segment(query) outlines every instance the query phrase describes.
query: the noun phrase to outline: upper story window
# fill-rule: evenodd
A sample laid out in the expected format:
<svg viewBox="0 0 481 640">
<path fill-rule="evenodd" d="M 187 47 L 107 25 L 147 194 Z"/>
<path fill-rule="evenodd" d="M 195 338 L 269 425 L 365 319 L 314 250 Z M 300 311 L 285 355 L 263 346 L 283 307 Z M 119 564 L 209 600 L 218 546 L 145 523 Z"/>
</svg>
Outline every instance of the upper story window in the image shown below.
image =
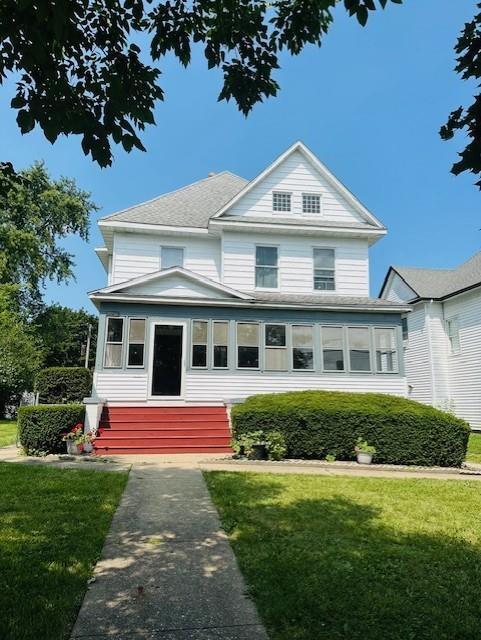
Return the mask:
<svg viewBox="0 0 481 640">
<path fill-rule="evenodd" d="M 145 328 L 145 319 L 131 318 L 129 322 L 128 349 L 127 366 L 132 367 L 143 367 L 144 365 Z"/>
<path fill-rule="evenodd" d="M 396 332 L 394 328 L 379 328 L 374 328 L 376 363 L 376 371 L 382 373 L 390 373 L 397 372 L 398 368 L 398 360 L 396 342 Z"/>
<path fill-rule="evenodd" d="M 110 317 L 107 320 L 106 339 L 104 359 L 104 368 L 122 368 L 123 340 L 124 322 L 124 318 Z"/>
<path fill-rule="evenodd" d="M 255 284 L 256 288 L 275 289 L 278 287 L 278 248 L 271 246 L 256 246 L 255 263 Z"/>
<path fill-rule="evenodd" d="M 183 268 L 184 258 L 184 249 L 181 247 L 177 247 L 161 246 L 161 269 L 166 269 L 178 266 Z"/>
<path fill-rule="evenodd" d="M 457 318 L 452 318 L 447 320 L 446 321 L 446 332 L 448 337 L 450 348 L 450 354 L 458 354 L 460 351 L 459 323 Z"/>
<path fill-rule="evenodd" d="M 302 210 L 304 214 L 321 214 L 321 199 L 320 195 L 316 194 L 302 194 Z"/>
<path fill-rule="evenodd" d="M 331 291 L 335 290 L 335 253 L 334 249 L 326 248 L 314 248 L 313 253 L 313 282 L 314 290 Z"/>
<path fill-rule="evenodd" d="M 278 212 L 291 212 L 291 194 L 286 192 L 273 192 L 273 211 Z"/>
</svg>

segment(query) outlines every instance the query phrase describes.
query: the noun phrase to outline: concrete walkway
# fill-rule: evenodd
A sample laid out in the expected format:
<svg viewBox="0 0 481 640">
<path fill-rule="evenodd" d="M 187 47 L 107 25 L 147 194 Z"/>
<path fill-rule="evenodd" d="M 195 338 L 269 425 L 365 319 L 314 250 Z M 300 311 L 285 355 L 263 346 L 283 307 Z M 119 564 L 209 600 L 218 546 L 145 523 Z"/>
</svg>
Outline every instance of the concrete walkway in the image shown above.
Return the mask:
<svg viewBox="0 0 481 640">
<path fill-rule="evenodd" d="M 72 634 L 71 639 L 105 639 L 114 637 L 118 640 L 144 639 L 175 640 L 268 640 L 252 601 L 246 596 L 246 587 L 225 534 L 221 531 L 218 517 L 199 469 L 162 464 L 158 459 L 153 464 L 133 465 L 126 490 L 116 513 L 92 582 L 89 587 Z"/>
</svg>

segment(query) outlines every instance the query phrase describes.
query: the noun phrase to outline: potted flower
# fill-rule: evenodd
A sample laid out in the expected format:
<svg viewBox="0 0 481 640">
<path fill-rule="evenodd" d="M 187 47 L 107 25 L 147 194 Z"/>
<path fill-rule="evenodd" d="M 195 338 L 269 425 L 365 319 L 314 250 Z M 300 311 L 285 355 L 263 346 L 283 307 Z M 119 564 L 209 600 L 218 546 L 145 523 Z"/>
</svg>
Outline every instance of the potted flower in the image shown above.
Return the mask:
<svg viewBox="0 0 481 640">
<path fill-rule="evenodd" d="M 67 449 L 67 453 L 71 455 L 78 455 L 82 452 L 83 446 L 83 440 L 84 436 L 83 431 L 83 426 L 81 423 L 77 423 L 70 431 L 63 434 L 62 441 L 66 442 Z"/>
<path fill-rule="evenodd" d="M 84 434 L 78 439 L 82 440 L 78 444 L 78 445 L 83 453 L 90 454 L 93 450 L 93 442 L 96 437 L 89 432 Z"/>
<path fill-rule="evenodd" d="M 355 448 L 355 452 L 357 456 L 357 462 L 360 464 L 371 464 L 373 456 L 376 452 L 376 448 L 373 446 L 368 444 L 368 442 L 359 437 L 356 444 Z"/>
</svg>

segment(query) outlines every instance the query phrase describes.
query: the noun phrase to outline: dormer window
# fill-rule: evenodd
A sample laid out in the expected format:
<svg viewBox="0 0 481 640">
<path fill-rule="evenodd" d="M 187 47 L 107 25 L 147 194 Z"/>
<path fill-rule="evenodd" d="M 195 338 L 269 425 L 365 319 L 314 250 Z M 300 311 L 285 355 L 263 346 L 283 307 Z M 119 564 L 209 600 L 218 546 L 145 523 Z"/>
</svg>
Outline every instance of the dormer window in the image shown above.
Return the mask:
<svg viewBox="0 0 481 640">
<path fill-rule="evenodd" d="M 291 212 L 291 194 L 287 192 L 273 192 L 273 211 L 278 212 Z"/>
<path fill-rule="evenodd" d="M 321 199 L 320 195 L 316 194 L 302 194 L 302 210 L 304 214 L 316 214 L 316 215 L 321 213 Z"/>
</svg>

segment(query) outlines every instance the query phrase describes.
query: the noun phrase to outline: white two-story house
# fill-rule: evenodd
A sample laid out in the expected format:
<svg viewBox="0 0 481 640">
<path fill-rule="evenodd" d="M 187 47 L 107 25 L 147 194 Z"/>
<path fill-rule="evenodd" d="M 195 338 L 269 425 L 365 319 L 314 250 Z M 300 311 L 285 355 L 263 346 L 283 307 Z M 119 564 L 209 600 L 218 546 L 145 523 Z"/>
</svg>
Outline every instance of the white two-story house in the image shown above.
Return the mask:
<svg viewBox="0 0 481 640">
<path fill-rule="evenodd" d="M 99 311 L 99 338 L 91 406 L 106 404 L 111 417 L 115 409 L 126 416 L 162 406 L 177 414 L 183 408 L 220 407 L 253 394 L 308 389 L 367 391 L 407 395 L 407 384 L 403 368 L 401 318 L 407 304 L 369 298 L 369 247 L 386 234 L 386 229 L 302 143 L 295 143 L 251 182 L 226 171 L 102 219 L 98 222 L 106 245 L 96 250 L 107 272 L 108 285 L 89 294 Z"/>
<path fill-rule="evenodd" d="M 473 428 L 481 429 L 481 251 L 455 269 L 432 269 L 391 266 L 387 274 L 380 295 L 383 300 L 410 304 L 412 311 L 404 319 L 404 345 L 406 369 L 410 398 L 451 411 L 471 424 Z"/>
</svg>

